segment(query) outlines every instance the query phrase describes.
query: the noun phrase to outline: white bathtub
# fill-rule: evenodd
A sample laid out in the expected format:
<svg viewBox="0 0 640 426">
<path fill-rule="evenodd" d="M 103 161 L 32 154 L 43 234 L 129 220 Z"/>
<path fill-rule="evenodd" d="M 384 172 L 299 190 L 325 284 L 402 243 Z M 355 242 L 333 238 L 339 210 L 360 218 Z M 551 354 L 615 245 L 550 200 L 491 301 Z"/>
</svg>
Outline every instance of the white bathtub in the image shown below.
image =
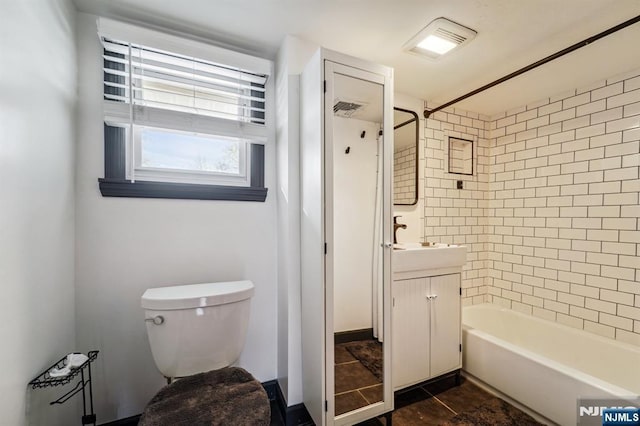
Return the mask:
<svg viewBox="0 0 640 426">
<path fill-rule="evenodd" d="M 560 425 L 575 425 L 577 421 L 577 398 L 636 398 L 640 393 L 640 347 L 622 343 L 559 324 L 520 313 L 491 304 L 483 304 L 463 308 L 463 370 L 467 373 L 501 392 L 535 412 Z"/>
</svg>

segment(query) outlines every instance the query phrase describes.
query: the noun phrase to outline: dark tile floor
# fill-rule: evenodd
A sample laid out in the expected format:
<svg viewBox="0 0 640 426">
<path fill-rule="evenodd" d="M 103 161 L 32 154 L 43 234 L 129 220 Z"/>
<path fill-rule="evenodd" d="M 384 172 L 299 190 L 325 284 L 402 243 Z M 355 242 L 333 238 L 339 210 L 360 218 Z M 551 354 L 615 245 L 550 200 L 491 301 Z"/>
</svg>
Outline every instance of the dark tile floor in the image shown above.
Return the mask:
<svg viewBox="0 0 640 426">
<path fill-rule="evenodd" d="M 416 388 L 406 392 L 396 394 L 395 408 L 393 415 L 393 424 L 398 426 L 411 425 L 439 425 L 449 420 L 462 411 L 473 410 L 487 400 L 494 397 L 471 383 L 463 379 L 460 386 L 455 386 L 454 378 L 444 378 L 443 380 L 427 385 Z"/>
<path fill-rule="evenodd" d="M 336 416 L 382 400 L 382 383 L 359 360 L 352 356 L 342 343 L 335 346 L 335 406 Z"/>
<path fill-rule="evenodd" d="M 396 392 L 392 417 L 393 426 L 435 425 L 458 426 L 535 426 L 540 424 L 525 413 L 481 389 L 463 377 L 460 386 L 456 386 L 454 376 L 449 376 L 437 381 L 403 391 Z M 338 415 L 382 400 L 382 383 L 340 343 L 335 346 L 335 408 Z M 285 425 L 276 405 L 272 403 L 272 417 L 271 426 Z M 385 418 L 378 418 L 361 423 L 360 426 L 376 426 L 385 425 Z"/>
<path fill-rule="evenodd" d="M 439 381 L 405 391 L 397 392 L 395 396 L 395 409 L 392 414 L 393 426 L 433 425 L 480 426 L 532 426 L 540 424 L 523 412 L 500 399 L 486 392 L 463 378 L 460 386 L 456 386 L 453 377 L 446 377 Z M 372 426 L 385 425 L 385 420 L 382 418 L 370 420 L 359 425 L 363 426 Z"/>
</svg>

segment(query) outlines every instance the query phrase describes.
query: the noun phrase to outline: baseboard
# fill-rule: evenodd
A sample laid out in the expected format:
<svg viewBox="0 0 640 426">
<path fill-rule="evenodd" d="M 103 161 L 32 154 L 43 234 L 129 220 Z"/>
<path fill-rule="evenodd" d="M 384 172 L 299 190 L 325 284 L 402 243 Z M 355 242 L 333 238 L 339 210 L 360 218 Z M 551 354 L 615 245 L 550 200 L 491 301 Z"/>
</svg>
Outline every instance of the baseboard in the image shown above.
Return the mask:
<svg viewBox="0 0 640 426">
<path fill-rule="evenodd" d="M 286 408 L 286 426 L 315 426 L 304 404 L 300 403 Z"/>
<path fill-rule="evenodd" d="M 266 392 L 268 397 L 269 401 L 278 401 L 278 393 L 280 392 L 279 387 L 277 380 L 271 380 L 269 381 L 263 382 L 262 385 Z"/>
<path fill-rule="evenodd" d="M 301 426 L 314 425 L 310 415 L 303 403 L 292 405 L 294 406 L 287 406 L 286 402 L 279 385 L 276 381 L 276 387 L 277 405 L 280 410 L 282 417 L 285 421 L 286 426 Z"/>
<path fill-rule="evenodd" d="M 313 425 L 313 420 L 311 420 L 311 416 L 304 405 L 305 404 L 298 404 L 288 407 L 277 380 L 270 380 L 262 384 L 269 397 L 269 401 L 275 401 L 277 407 L 287 426 L 302 426 Z"/>
<path fill-rule="evenodd" d="M 99 426 L 133 426 L 137 425 L 141 416 L 142 415 L 136 415 L 107 423 L 100 424 L 102 425 Z"/>
<path fill-rule="evenodd" d="M 373 328 L 366 328 L 368 329 L 350 330 L 351 331 L 338 332 L 334 334 L 334 344 L 349 343 L 347 342 L 366 340 L 374 340 L 373 332 Z"/>
</svg>

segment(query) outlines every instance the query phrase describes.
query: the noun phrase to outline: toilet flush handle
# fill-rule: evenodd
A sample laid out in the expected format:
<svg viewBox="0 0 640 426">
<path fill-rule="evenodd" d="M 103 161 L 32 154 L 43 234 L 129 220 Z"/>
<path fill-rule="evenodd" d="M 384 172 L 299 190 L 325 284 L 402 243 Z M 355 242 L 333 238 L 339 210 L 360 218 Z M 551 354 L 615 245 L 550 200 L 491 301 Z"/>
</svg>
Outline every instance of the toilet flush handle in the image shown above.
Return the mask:
<svg viewBox="0 0 640 426">
<path fill-rule="evenodd" d="M 152 318 L 147 318 L 146 317 L 145 322 L 153 322 L 154 325 L 162 325 L 165 321 L 164 317 L 160 315 L 158 315 Z"/>
</svg>

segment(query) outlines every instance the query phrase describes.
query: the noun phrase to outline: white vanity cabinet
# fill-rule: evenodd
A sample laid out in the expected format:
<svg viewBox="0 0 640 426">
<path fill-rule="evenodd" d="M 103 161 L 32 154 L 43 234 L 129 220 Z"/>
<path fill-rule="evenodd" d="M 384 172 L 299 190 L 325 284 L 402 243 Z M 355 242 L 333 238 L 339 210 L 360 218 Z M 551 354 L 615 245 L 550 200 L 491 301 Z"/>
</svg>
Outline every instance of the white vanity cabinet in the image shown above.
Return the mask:
<svg viewBox="0 0 640 426">
<path fill-rule="evenodd" d="M 427 276 L 428 271 L 416 272 L 412 274 L 404 274 L 400 277 L 396 276 L 392 284 L 392 342 L 393 388 L 398 390 L 462 368 L 461 345 L 461 273 Z"/>
</svg>

